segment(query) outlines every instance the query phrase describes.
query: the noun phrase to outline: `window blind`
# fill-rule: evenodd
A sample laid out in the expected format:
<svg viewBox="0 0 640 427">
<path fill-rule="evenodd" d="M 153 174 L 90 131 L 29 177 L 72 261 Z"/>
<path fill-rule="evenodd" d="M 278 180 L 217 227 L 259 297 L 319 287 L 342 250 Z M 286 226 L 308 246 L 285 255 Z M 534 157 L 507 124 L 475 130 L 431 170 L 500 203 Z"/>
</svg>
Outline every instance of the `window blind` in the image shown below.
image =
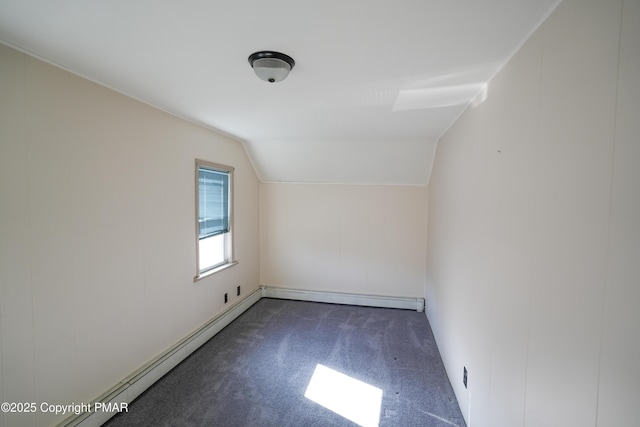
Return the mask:
<svg viewBox="0 0 640 427">
<path fill-rule="evenodd" d="M 229 172 L 199 167 L 198 171 L 199 211 L 199 239 L 202 239 L 224 233 L 229 232 Z"/>
</svg>

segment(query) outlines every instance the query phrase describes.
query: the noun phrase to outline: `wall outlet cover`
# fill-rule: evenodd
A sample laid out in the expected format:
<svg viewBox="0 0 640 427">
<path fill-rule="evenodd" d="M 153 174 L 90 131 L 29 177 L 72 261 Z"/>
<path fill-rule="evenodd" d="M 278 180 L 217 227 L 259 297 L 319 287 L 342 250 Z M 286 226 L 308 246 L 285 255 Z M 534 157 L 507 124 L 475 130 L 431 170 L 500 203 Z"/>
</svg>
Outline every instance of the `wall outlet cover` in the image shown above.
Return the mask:
<svg viewBox="0 0 640 427">
<path fill-rule="evenodd" d="M 463 367 L 463 383 L 465 387 L 466 388 L 467 388 L 467 384 L 468 372 L 466 368 L 467 367 Z"/>
</svg>

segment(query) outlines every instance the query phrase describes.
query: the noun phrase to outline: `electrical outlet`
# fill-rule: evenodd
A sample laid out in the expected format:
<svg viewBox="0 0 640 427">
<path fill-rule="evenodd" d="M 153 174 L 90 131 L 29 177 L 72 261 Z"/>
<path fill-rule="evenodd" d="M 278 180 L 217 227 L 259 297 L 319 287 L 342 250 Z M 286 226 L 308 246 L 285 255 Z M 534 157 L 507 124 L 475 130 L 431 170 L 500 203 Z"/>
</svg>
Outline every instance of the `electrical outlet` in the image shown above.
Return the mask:
<svg viewBox="0 0 640 427">
<path fill-rule="evenodd" d="M 240 296 L 241 294 L 241 288 L 239 284 L 237 287 L 237 296 Z"/>
<path fill-rule="evenodd" d="M 466 368 L 467 367 L 463 367 L 463 383 L 465 387 L 466 388 L 467 388 L 468 372 Z"/>
<path fill-rule="evenodd" d="M 226 304 L 228 301 L 228 293 L 225 293 L 224 296 L 224 303 Z"/>
</svg>

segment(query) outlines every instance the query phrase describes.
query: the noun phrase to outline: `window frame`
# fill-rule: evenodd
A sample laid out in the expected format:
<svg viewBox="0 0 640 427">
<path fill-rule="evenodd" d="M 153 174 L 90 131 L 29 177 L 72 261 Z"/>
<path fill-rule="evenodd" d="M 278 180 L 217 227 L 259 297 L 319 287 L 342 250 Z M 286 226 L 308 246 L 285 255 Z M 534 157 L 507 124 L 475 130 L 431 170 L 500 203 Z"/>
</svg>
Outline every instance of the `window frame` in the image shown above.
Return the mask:
<svg viewBox="0 0 640 427">
<path fill-rule="evenodd" d="M 194 278 L 194 282 L 237 264 L 234 258 L 233 244 L 234 212 L 234 168 L 229 166 L 200 159 L 195 159 L 195 214 L 196 274 Z M 200 262 L 200 249 L 199 204 L 199 194 L 200 186 L 199 173 L 201 168 L 212 170 L 214 171 L 228 173 L 228 231 L 222 234 L 224 239 L 226 258 L 222 263 L 201 269 Z"/>
</svg>

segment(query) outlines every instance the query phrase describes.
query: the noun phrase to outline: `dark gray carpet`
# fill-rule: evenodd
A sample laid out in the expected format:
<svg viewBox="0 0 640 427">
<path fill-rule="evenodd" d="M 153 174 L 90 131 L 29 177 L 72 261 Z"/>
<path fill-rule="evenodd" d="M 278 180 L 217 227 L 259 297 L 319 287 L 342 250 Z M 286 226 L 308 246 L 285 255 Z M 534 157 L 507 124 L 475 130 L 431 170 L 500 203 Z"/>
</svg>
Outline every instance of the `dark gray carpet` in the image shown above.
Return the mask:
<svg viewBox="0 0 640 427">
<path fill-rule="evenodd" d="M 116 415 L 104 426 L 258 426 L 357 426 L 352 422 L 303 396 L 318 363 L 383 390 L 379 426 L 423 426 L 446 427 L 465 425 L 425 315 L 414 311 L 281 300 L 263 298 L 144 393 L 130 405 L 129 412 Z"/>
</svg>

